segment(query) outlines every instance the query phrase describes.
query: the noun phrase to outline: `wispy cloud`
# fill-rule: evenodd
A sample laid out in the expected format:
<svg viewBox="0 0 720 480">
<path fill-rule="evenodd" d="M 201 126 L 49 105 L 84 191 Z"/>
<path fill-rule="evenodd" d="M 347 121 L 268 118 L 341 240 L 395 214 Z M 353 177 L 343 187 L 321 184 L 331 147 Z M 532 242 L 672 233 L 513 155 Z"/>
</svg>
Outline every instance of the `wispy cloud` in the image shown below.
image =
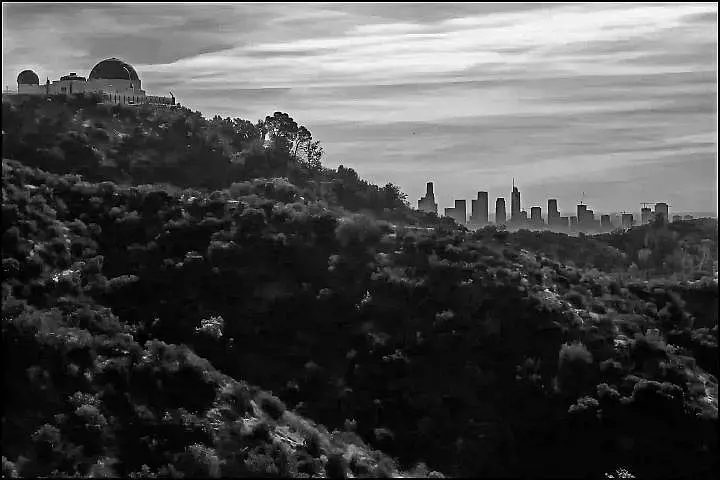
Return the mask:
<svg viewBox="0 0 720 480">
<path fill-rule="evenodd" d="M 639 201 L 663 199 L 686 210 L 710 210 L 717 192 L 717 144 L 709 140 L 717 135 L 717 6 L 713 4 L 358 4 L 147 4 L 3 5 L 4 47 L 3 76 L 7 85 L 24 68 L 34 68 L 42 78 L 90 68 L 103 57 L 120 56 L 136 66 L 148 91 L 172 91 L 186 104 L 205 113 L 260 118 L 275 110 L 287 111 L 324 141 L 329 165 L 348 164 L 373 181 L 398 183 L 414 201 L 428 180 L 435 180 L 441 206 L 452 204 L 452 198 L 473 198 L 477 190 L 488 190 L 491 196 L 507 195 L 509 177 L 517 177 L 529 203 L 541 204 L 550 193 L 570 207 L 585 184 L 607 185 L 609 194 L 596 200 L 595 210 L 635 209 Z M 631 178 L 635 188 L 616 187 L 622 178 Z M 690 183 L 697 194 L 689 194 L 679 179 Z"/>
</svg>

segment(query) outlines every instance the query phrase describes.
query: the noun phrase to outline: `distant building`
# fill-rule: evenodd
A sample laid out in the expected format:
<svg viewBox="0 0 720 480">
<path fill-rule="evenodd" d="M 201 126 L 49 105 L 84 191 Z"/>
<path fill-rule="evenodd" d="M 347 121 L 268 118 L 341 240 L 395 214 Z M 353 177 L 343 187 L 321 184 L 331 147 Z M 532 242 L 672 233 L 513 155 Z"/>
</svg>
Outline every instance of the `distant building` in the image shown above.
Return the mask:
<svg viewBox="0 0 720 480">
<path fill-rule="evenodd" d="M 613 229 L 612 228 L 611 219 L 610 215 L 601 215 L 600 222 L 600 228 L 605 231 Z"/>
<path fill-rule="evenodd" d="M 555 221 L 557 222 L 555 226 L 562 230 L 568 230 L 569 228 L 569 217 L 565 216 L 561 216 Z"/>
<path fill-rule="evenodd" d="M 495 225 L 505 225 L 507 220 L 506 215 L 506 209 L 505 202 L 504 198 L 500 197 L 496 199 L 495 216 Z"/>
<path fill-rule="evenodd" d="M 435 202 L 433 182 L 428 182 L 426 186 L 426 192 L 425 196 L 421 197 L 418 202 L 418 209 L 424 212 L 433 213 L 437 213 L 437 203 Z"/>
<path fill-rule="evenodd" d="M 527 211 L 523 210 L 520 211 L 518 226 L 527 226 L 528 220 L 528 218 Z"/>
<path fill-rule="evenodd" d="M 672 219 L 673 223 L 682 221 L 682 216 L 680 215 L 673 215 Z"/>
<path fill-rule="evenodd" d="M 488 192 L 481 191 L 477 193 L 477 199 L 471 201 L 471 214 L 469 223 L 473 226 L 479 228 L 488 224 Z"/>
<path fill-rule="evenodd" d="M 541 211 L 541 207 L 537 206 L 533 207 L 531 207 L 531 216 L 530 220 L 533 226 L 542 226 L 543 224 L 542 214 Z"/>
<path fill-rule="evenodd" d="M 625 213 L 621 215 L 621 224 L 622 228 L 629 228 L 633 226 L 634 222 L 633 214 L 629 213 Z"/>
<path fill-rule="evenodd" d="M 557 206 L 557 199 L 549 199 L 548 202 L 547 221 L 548 225 L 552 226 L 557 224 L 560 217 L 560 213 Z"/>
<path fill-rule="evenodd" d="M 655 204 L 655 217 L 657 218 L 661 218 L 665 221 L 668 221 L 669 217 L 669 207 L 667 203 L 661 202 Z"/>
<path fill-rule="evenodd" d="M 514 184 L 514 178 L 511 196 L 511 221 L 515 223 L 521 219 L 521 200 L 520 193 L 518 189 Z"/>
<path fill-rule="evenodd" d="M 467 222 L 467 218 L 466 200 L 455 200 L 455 207 L 445 209 L 445 215 L 452 218 L 459 224 L 464 226 Z"/>
<path fill-rule="evenodd" d="M 578 228 L 578 217 L 574 216 L 572 216 L 569 218 L 570 222 L 570 229 L 574 231 L 576 231 Z"/>
<path fill-rule="evenodd" d="M 641 210 L 641 225 L 644 225 L 649 223 L 651 219 L 651 209 L 644 206 Z"/>
<path fill-rule="evenodd" d="M 467 222 L 467 209 L 465 200 L 455 200 L 455 209 L 456 221 L 462 225 L 465 225 Z"/>
<path fill-rule="evenodd" d="M 587 205 L 585 205 L 581 203 L 577 205 L 577 213 L 576 220 L 579 227 L 583 227 L 586 225 Z"/>
<path fill-rule="evenodd" d="M 692 220 L 695 218 L 691 215 L 684 215 L 683 218 L 684 221 Z"/>
</svg>

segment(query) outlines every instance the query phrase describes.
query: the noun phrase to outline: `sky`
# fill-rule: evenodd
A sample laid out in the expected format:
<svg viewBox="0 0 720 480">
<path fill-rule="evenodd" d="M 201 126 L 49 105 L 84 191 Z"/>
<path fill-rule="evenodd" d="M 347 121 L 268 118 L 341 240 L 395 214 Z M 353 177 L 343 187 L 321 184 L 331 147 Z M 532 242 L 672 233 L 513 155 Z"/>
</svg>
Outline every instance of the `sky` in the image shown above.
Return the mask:
<svg viewBox="0 0 720 480">
<path fill-rule="evenodd" d="M 541 205 L 545 215 L 548 198 L 557 198 L 562 214 L 570 214 L 582 197 L 594 212 L 639 211 L 640 202 L 667 202 L 672 212 L 717 212 L 717 3 L 589 4 L 436 3 L 78 4 L 3 3 L 3 86 L 15 87 L 16 74 L 27 68 L 52 81 L 71 71 L 86 76 L 97 62 L 113 56 L 133 64 L 149 94 L 166 95 L 171 91 L 182 104 L 210 118 L 216 114 L 256 121 L 276 111 L 287 112 L 325 146 L 324 165 L 353 167 L 361 177 L 380 185 L 391 182 L 399 186 L 415 207 L 428 181 L 433 181 L 440 212 L 456 199 L 477 199 L 477 191 L 489 191 L 491 210 L 500 195 L 509 203 L 513 177 L 521 192 L 523 209 Z"/>
</svg>

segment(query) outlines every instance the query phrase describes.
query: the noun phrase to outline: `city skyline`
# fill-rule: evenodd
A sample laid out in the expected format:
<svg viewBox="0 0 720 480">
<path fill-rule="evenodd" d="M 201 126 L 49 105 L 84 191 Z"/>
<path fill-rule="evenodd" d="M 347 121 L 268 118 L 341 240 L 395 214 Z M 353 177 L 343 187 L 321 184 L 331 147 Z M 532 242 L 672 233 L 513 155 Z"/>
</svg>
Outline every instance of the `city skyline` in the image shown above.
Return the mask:
<svg viewBox="0 0 720 480">
<path fill-rule="evenodd" d="M 642 201 L 663 200 L 689 211 L 717 211 L 717 4 L 306 4 L 300 9 L 281 4 L 220 4 L 210 8 L 188 4 L 3 4 L 3 86 L 12 85 L 20 70 L 34 69 L 42 79 L 86 71 L 99 59 L 117 56 L 143 72 L 143 85 L 160 96 L 173 92 L 185 105 L 210 117 L 216 114 L 254 120 L 282 110 L 310 129 L 325 148 L 324 164 L 333 168 L 341 164 L 355 169 L 363 179 L 382 185 L 391 181 L 412 199 L 418 198 L 428 177 L 436 182 L 440 207 L 452 206 L 454 198 L 473 199 L 479 189 L 487 191 L 491 200 L 506 192 L 506 179 L 516 177 L 523 191 L 523 205 L 543 205 L 547 197 L 557 198 L 561 206 L 576 204 L 582 190 L 599 211 L 617 211 Z"/>
<path fill-rule="evenodd" d="M 660 200 L 649 202 L 638 202 L 638 206 L 612 211 L 603 211 L 593 207 L 589 202 L 585 192 L 581 192 L 580 199 L 569 208 L 563 209 L 560 201 L 553 197 L 546 197 L 542 203 L 524 203 L 522 190 L 513 178 L 508 195 L 500 194 L 494 197 L 484 190 L 477 190 L 477 198 L 472 198 L 469 205 L 465 198 L 453 197 L 453 205 L 446 207 L 435 202 L 438 189 L 433 181 L 426 182 L 426 194 L 415 201 L 408 200 L 413 207 L 423 210 L 428 205 L 441 216 L 459 207 L 458 202 L 465 202 L 467 224 L 473 223 L 473 215 L 475 211 L 475 202 L 479 201 L 482 195 L 485 199 L 484 204 L 487 209 L 487 218 L 491 224 L 495 222 L 495 211 L 498 200 L 502 199 L 506 203 L 511 205 L 511 210 L 505 214 L 508 224 L 513 218 L 512 209 L 514 205 L 513 196 L 517 193 L 518 213 L 524 212 L 530 219 L 533 208 L 540 208 L 542 221 L 548 224 L 548 215 L 551 205 L 557 209 L 557 217 L 578 217 L 578 208 L 582 205 L 592 213 L 599 222 L 602 216 L 610 215 L 619 217 L 625 213 L 634 215 L 637 222 L 641 219 L 643 207 L 648 207 L 652 213 L 657 205 L 666 205 L 665 216 L 670 219 L 675 215 L 699 214 L 703 216 L 713 216 L 717 219 L 717 213 L 713 214 L 707 211 L 679 209 L 675 208 L 666 201 Z M 428 196 L 432 197 L 432 202 L 428 204 Z"/>
</svg>

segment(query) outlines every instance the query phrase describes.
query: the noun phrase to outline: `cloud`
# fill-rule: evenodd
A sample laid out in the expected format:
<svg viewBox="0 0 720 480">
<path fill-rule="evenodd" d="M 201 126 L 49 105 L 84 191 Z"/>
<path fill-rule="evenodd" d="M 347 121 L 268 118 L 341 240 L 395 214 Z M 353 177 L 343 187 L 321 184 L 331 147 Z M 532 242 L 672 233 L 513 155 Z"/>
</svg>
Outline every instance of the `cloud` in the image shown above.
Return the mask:
<svg viewBox="0 0 720 480">
<path fill-rule="evenodd" d="M 107 5 L 4 4 L 3 77 L 12 79 L 25 67 L 54 78 L 69 71 L 87 71 L 102 58 L 118 55 L 136 66 L 148 91 L 173 91 L 182 103 L 210 115 L 240 116 L 254 121 L 276 110 L 287 111 L 325 143 L 328 165 L 346 164 L 379 184 L 393 181 L 414 200 L 422 194 L 426 180 L 435 180 L 441 208 L 482 189 L 508 197 L 507 184 L 514 175 L 528 189 L 526 199 L 541 203 L 543 186 L 562 203 L 572 204 L 582 189 L 598 188 L 596 211 L 617 208 L 646 200 L 647 195 L 672 197 L 687 210 L 709 210 L 710 193 L 716 192 L 716 144 L 709 138 L 717 134 L 717 6 L 713 4 L 494 4 L 490 3 L 350 4 L 311 3 L 307 4 Z M 687 183 L 695 193 L 676 194 Z M 629 177 L 636 188 L 619 187 Z M 607 195 L 598 194 L 606 184 Z"/>
</svg>

